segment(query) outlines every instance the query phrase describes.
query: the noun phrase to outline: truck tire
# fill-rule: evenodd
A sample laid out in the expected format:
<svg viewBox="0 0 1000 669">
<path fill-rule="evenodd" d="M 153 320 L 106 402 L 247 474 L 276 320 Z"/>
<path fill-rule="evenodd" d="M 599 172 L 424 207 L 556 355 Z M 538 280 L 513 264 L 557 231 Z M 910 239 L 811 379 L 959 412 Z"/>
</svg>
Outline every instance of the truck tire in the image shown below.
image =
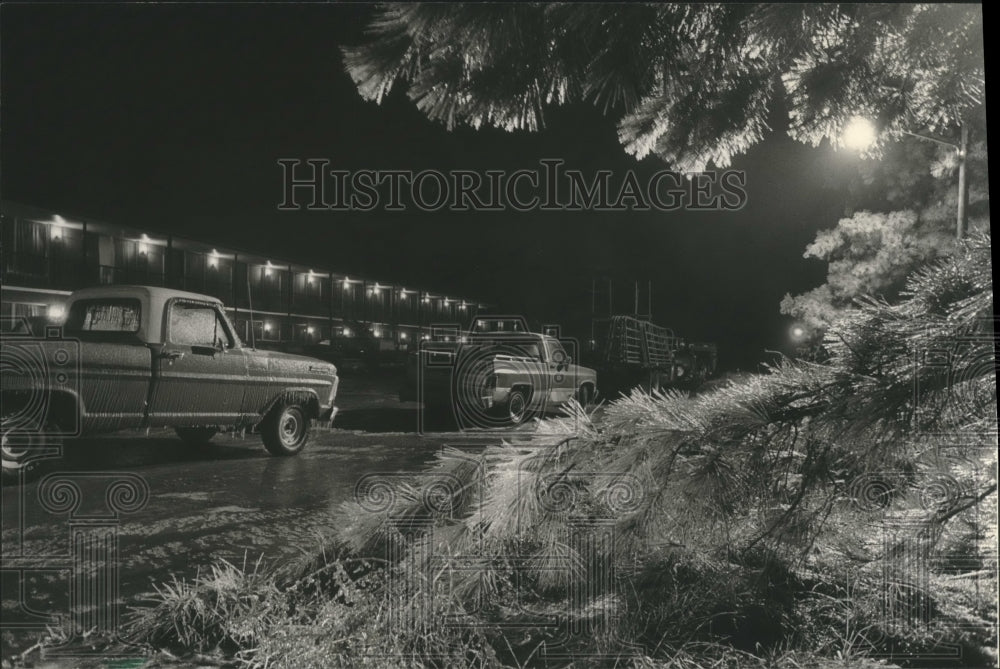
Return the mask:
<svg viewBox="0 0 1000 669">
<path fill-rule="evenodd" d="M 261 424 L 261 431 L 263 443 L 268 452 L 276 456 L 289 456 L 298 454 L 304 447 L 308 439 L 311 423 L 303 407 L 297 404 L 284 403 L 279 405 L 267 415 Z"/>
<path fill-rule="evenodd" d="M 532 414 L 528 407 L 529 397 L 527 391 L 520 389 L 513 389 L 509 395 L 506 408 L 507 420 L 514 425 L 518 425 L 522 424 L 530 419 Z"/>
<path fill-rule="evenodd" d="M 186 444 L 192 446 L 199 446 L 207 444 L 218 431 L 218 429 L 209 427 L 179 427 L 174 429 L 178 437 Z"/>
<path fill-rule="evenodd" d="M 2 456 L 2 474 L 0 478 L 5 483 L 27 482 L 35 478 L 43 472 L 46 458 L 36 457 L 38 448 L 44 446 L 48 450 L 52 448 L 60 448 L 63 440 L 57 437 L 47 436 L 43 437 L 37 434 L 16 429 L 0 426 L 0 456 Z M 50 434 L 57 430 L 53 424 L 46 424 L 43 433 Z"/>
</svg>

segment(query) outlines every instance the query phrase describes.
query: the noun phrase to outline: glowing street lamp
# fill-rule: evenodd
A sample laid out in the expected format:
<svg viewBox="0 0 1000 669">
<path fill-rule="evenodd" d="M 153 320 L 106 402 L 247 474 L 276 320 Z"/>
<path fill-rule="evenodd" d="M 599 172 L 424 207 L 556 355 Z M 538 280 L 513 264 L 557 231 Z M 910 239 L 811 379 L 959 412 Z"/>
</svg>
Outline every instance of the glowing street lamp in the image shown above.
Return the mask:
<svg viewBox="0 0 1000 669">
<path fill-rule="evenodd" d="M 871 147 L 875 142 L 877 138 L 877 132 L 873 123 L 867 119 L 859 116 L 855 116 L 849 122 L 845 128 L 843 134 L 843 141 L 845 146 L 854 150 L 863 151 Z"/>
<path fill-rule="evenodd" d="M 804 340 L 806 336 L 806 329 L 799 325 L 794 325 L 791 329 L 790 333 L 793 340 L 797 342 L 800 342 Z"/>
<path fill-rule="evenodd" d="M 958 143 L 931 136 L 902 130 L 902 133 L 922 140 L 929 141 L 955 149 L 958 160 L 958 199 L 956 219 L 956 238 L 960 240 L 964 238 L 967 225 L 967 210 L 968 195 L 966 171 L 966 161 L 968 150 L 968 129 L 964 124 L 960 131 L 960 139 Z M 865 151 L 873 145 L 877 138 L 877 129 L 871 121 L 857 115 L 849 121 L 843 132 L 842 140 L 845 146 L 860 151 Z"/>
</svg>

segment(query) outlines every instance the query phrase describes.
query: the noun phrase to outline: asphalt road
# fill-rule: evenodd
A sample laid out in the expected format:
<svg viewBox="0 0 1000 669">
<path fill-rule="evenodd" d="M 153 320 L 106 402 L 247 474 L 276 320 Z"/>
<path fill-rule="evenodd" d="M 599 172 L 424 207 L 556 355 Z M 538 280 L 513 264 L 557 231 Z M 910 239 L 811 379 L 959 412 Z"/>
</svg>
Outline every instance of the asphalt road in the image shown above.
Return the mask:
<svg viewBox="0 0 1000 669">
<path fill-rule="evenodd" d="M 20 623 L 42 624 L 32 612 L 67 615 L 71 607 L 71 532 L 105 531 L 117 535 L 119 611 L 138 602 L 152 587 L 177 577 L 190 579 L 218 558 L 252 562 L 261 556 L 273 565 L 317 548 L 321 537 L 336 529 L 341 504 L 352 499 L 355 484 L 368 473 L 419 471 L 444 446 L 462 445 L 464 436 L 450 420 L 434 417 L 421 423 L 419 404 L 397 402 L 392 378 L 343 380 L 335 429 L 315 430 L 304 452 L 292 458 L 269 457 L 257 435 L 217 435 L 208 447 L 186 447 L 169 430 L 144 434 L 127 432 L 65 444 L 63 457 L 51 468 L 68 474 L 79 490 L 79 504 L 68 510 L 58 503 L 76 503 L 51 491 L 47 509 L 42 505 L 39 482 L 3 488 L 3 552 L 2 605 L 5 654 L 22 647 L 32 630 L 12 628 Z M 110 481 L 139 477 L 149 493 L 141 508 L 131 509 L 129 496 L 114 499 L 108 493 Z M 479 435 L 478 444 L 498 441 L 487 435 Z M 14 564 L 25 566 L 25 571 L 9 571 Z"/>
</svg>

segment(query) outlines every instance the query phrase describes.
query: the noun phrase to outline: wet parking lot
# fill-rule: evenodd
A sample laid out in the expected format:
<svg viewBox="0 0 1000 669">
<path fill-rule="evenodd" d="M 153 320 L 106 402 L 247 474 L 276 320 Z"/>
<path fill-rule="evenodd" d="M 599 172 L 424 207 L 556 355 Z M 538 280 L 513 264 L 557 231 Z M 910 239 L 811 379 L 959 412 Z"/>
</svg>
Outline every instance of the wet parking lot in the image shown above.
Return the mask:
<svg viewBox="0 0 1000 669">
<path fill-rule="evenodd" d="M 344 379 L 338 404 L 341 408 L 333 429 L 315 429 L 307 448 L 296 458 L 269 457 L 257 435 L 217 435 L 207 447 L 188 447 L 166 429 L 147 433 L 124 432 L 65 444 L 63 456 L 49 467 L 47 475 L 73 481 L 72 486 L 41 486 L 39 481 L 3 488 L 3 571 L 2 596 L 5 653 L 25 645 L 23 640 L 70 614 L 75 604 L 70 574 L 87 550 L 110 550 L 107 545 L 81 549 L 80 537 L 115 536 L 119 611 L 133 605 L 156 585 L 176 578 L 192 578 L 218 558 L 251 563 L 260 558 L 274 566 L 316 549 L 337 527 L 341 504 L 352 499 L 356 483 L 367 474 L 419 471 L 443 447 L 475 441 L 474 449 L 500 440 L 484 433 L 469 441 L 448 416 L 421 416 L 419 404 L 398 402 L 392 377 Z M 91 580 L 85 587 L 106 587 Z"/>
</svg>

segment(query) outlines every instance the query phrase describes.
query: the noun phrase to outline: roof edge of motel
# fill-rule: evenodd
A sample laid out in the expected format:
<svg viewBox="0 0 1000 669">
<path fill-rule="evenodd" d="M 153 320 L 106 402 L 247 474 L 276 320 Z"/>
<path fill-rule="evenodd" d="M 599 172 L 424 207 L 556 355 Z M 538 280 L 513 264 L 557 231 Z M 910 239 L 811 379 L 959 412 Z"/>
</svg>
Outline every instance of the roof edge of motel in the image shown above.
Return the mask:
<svg viewBox="0 0 1000 669">
<path fill-rule="evenodd" d="M 84 224 L 98 231 L 109 231 L 131 233 L 138 238 L 144 234 L 173 239 L 173 243 L 183 245 L 176 248 L 212 253 L 213 250 L 223 249 L 218 256 L 231 258 L 236 255 L 242 261 L 248 261 L 255 264 L 264 264 L 271 263 L 275 269 L 286 269 L 306 272 L 319 268 L 318 275 L 325 274 L 340 277 L 348 277 L 348 273 L 319 265 L 310 265 L 289 260 L 267 256 L 215 240 L 196 239 L 152 228 L 144 228 L 111 222 L 87 216 L 81 216 L 74 212 L 59 213 L 54 210 L 3 198 L 0 202 L 0 213 L 7 215 L 31 216 L 40 222 L 64 226 L 70 228 Z M 410 293 L 428 294 L 435 299 L 463 300 L 484 306 L 491 306 L 468 297 L 447 297 L 440 291 L 431 291 L 420 288 L 408 288 L 400 286 Z M 380 284 L 380 282 L 365 276 L 357 275 L 348 278 L 353 282 Z M 387 281 L 386 287 L 397 285 Z M 57 216 L 61 221 L 53 220 Z M 154 236 L 150 241 L 156 241 Z"/>
<path fill-rule="evenodd" d="M 38 311 L 60 303 L 70 291 L 93 286 L 148 285 L 209 295 L 220 299 L 249 332 L 252 310 L 252 326 L 266 341 L 269 331 L 273 341 L 307 341 L 355 333 L 357 324 L 366 324 L 376 339 L 407 340 L 405 332 L 431 330 L 434 326 L 471 320 L 488 306 L 481 302 L 346 274 L 328 266 L 307 266 L 289 259 L 271 258 L 232 247 L 164 233 L 157 230 L 117 224 L 8 200 L 0 200 L 4 234 L 2 274 L 5 316 L 36 316 Z"/>
</svg>

